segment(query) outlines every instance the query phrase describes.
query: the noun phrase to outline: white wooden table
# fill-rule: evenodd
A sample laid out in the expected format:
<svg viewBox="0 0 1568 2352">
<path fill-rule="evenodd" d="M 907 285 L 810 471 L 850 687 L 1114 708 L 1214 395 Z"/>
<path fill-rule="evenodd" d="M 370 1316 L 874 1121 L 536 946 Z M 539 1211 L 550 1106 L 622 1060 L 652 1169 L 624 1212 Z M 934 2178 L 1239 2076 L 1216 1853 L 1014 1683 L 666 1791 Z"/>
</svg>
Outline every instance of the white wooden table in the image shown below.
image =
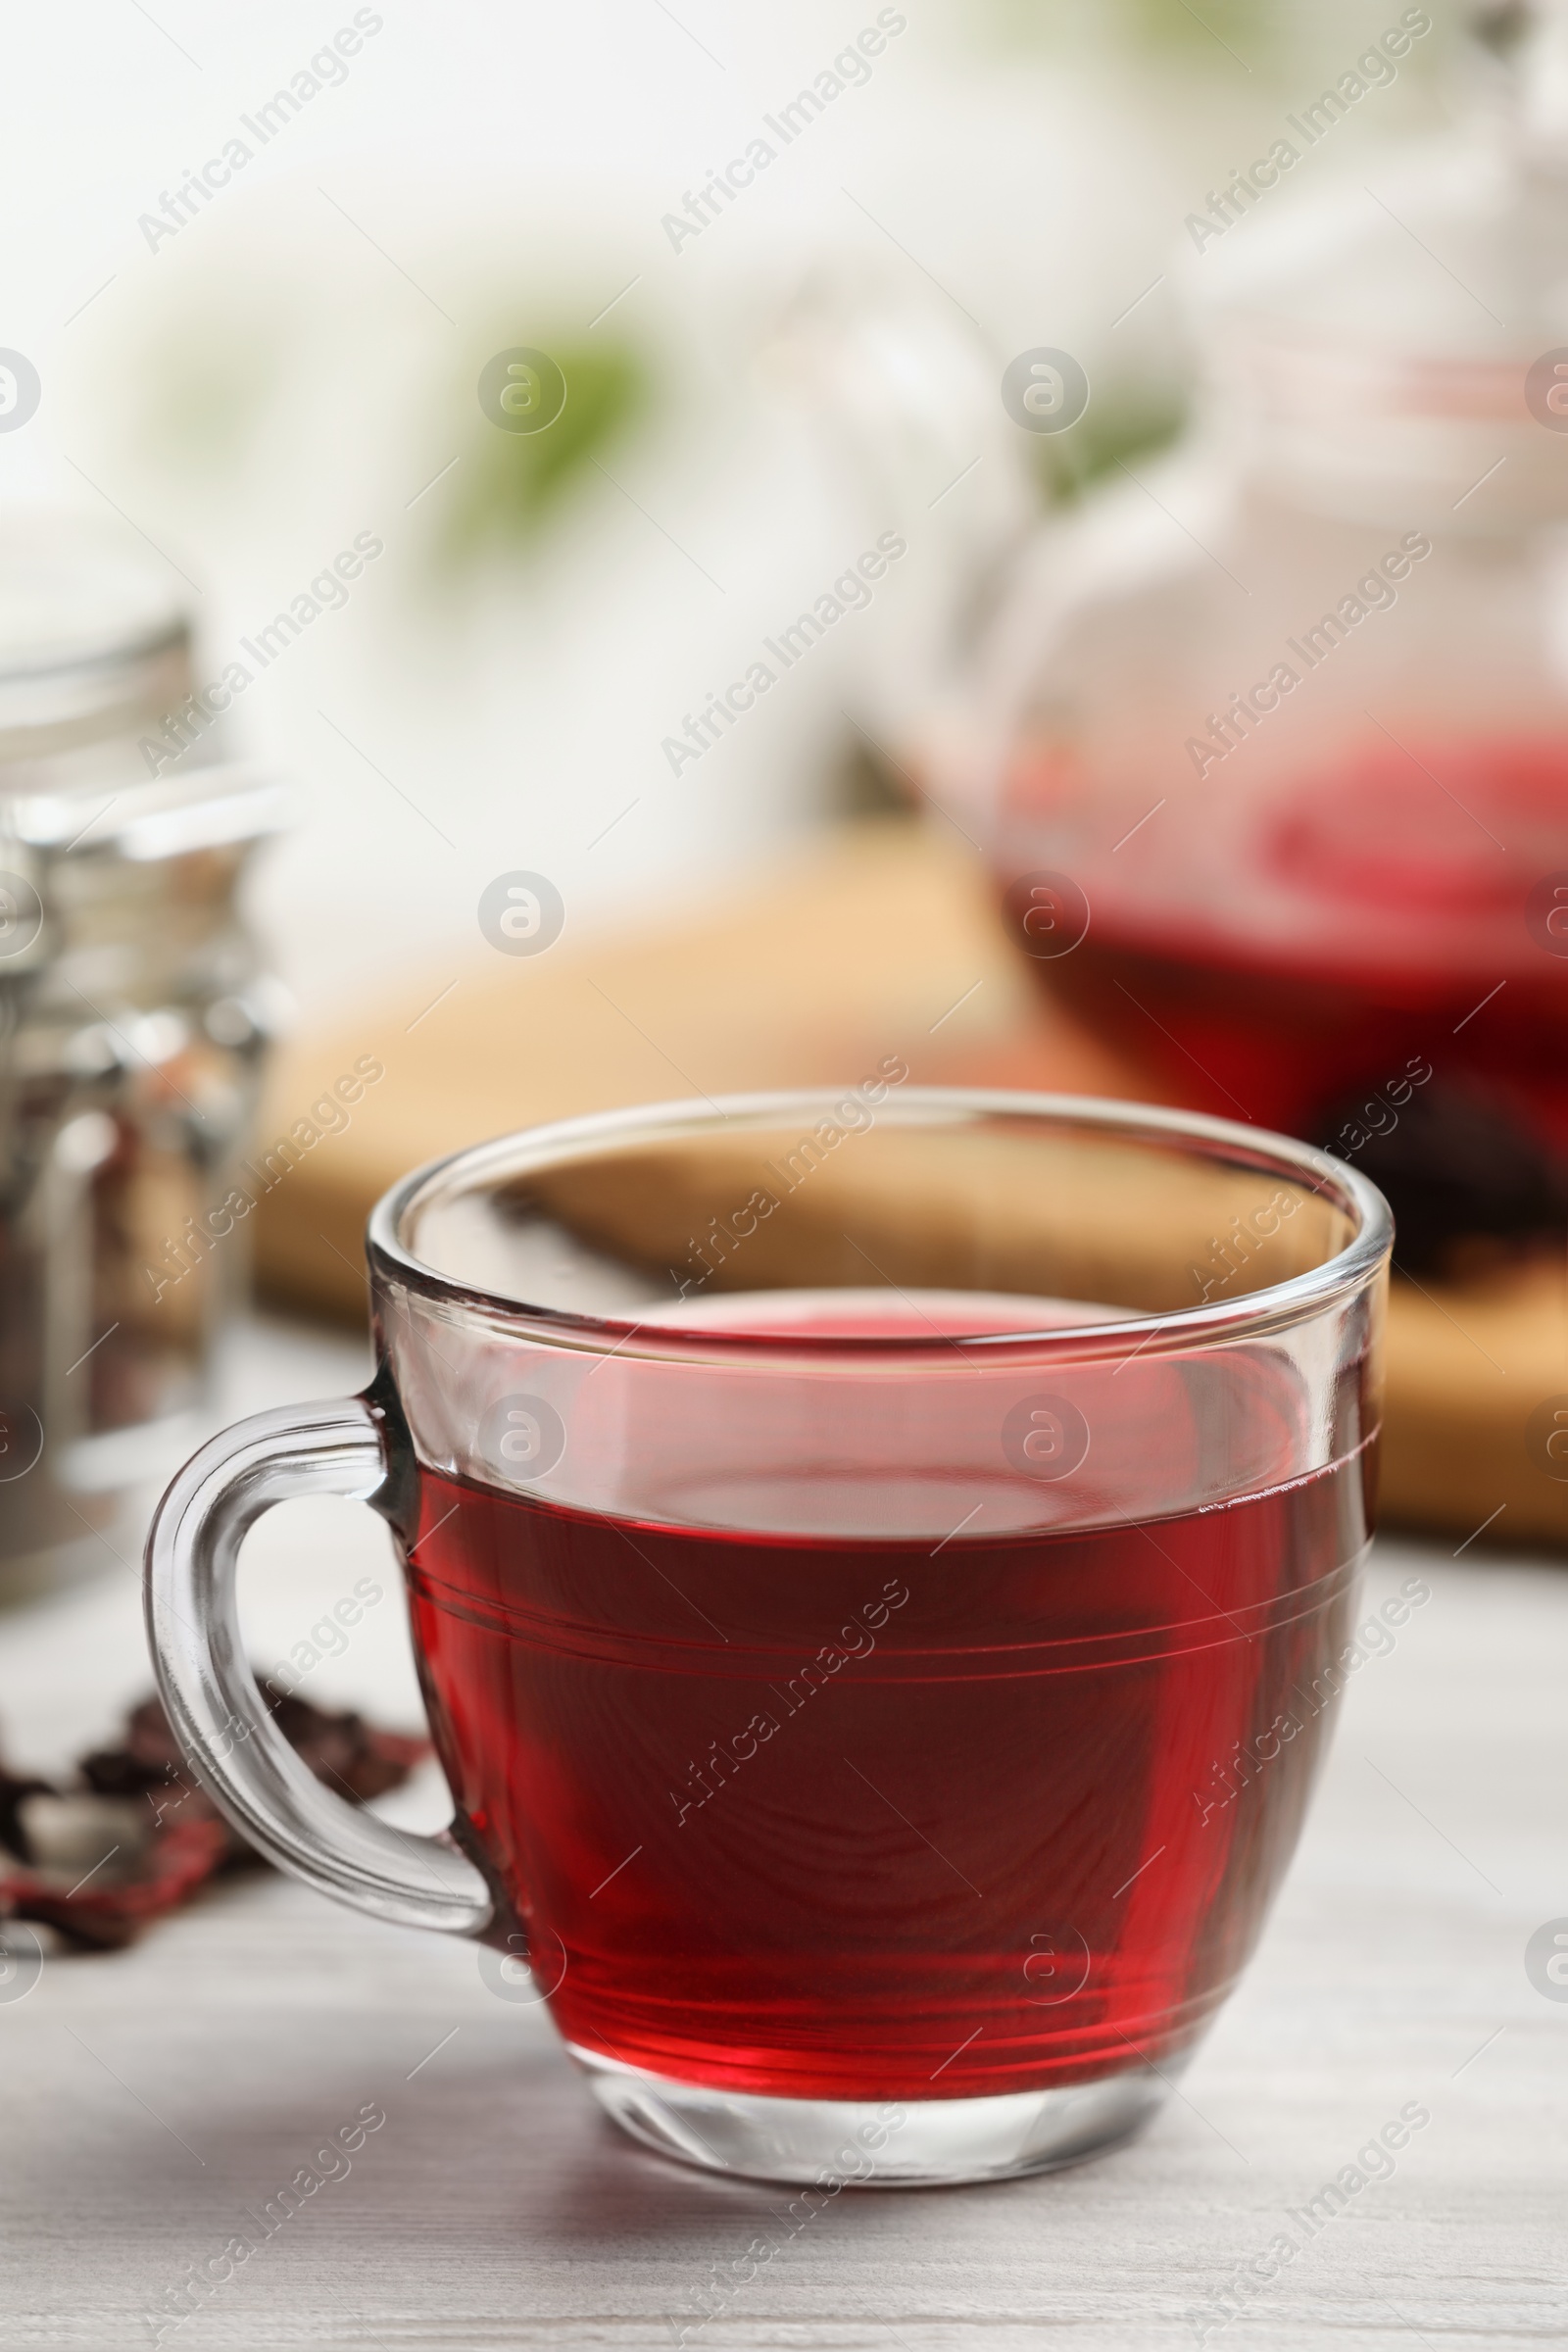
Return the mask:
<svg viewBox="0 0 1568 2352">
<path fill-rule="evenodd" d="M 1331 1763 L 1291 1880 L 1249 1978 L 1166 2111 L 1140 2144 L 1074 2172 L 980 2189 L 843 2195 L 786 2244 L 781 2192 L 691 2174 L 641 2153 L 599 2118 L 539 2011 L 490 1994 L 471 1947 L 373 1925 L 269 1875 L 233 1881 L 119 1956 L 50 1957 L 26 1998 L 0 2003 L 4 2227 L 0 2231 L 0 2344 L 114 2350 L 157 2341 L 147 2317 L 367 2104 L 385 2110 L 385 2126 L 165 2342 L 186 2352 L 321 2345 L 437 2347 L 669 2345 L 709 2276 L 770 2234 L 780 2249 L 688 2342 L 710 2352 L 813 2347 L 1124 2352 L 1199 2341 L 1192 2319 L 1407 2101 L 1431 2110 L 1392 2174 L 1358 2191 L 1209 2342 L 1226 2347 L 1482 2348 L 1568 2342 L 1568 2010 L 1527 1982 L 1523 1947 L 1541 1923 L 1568 1913 L 1568 1573 L 1556 1566 L 1388 1542 L 1374 1559 L 1372 1599 L 1418 1572 L 1433 1596 L 1352 1681 Z M 254 1655 L 280 1655 L 359 1575 L 385 1581 L 386 1597 L 305 1691 L 414 1723 L 418 1708 L 384 1532 L 369 1513 L 323 1501 L 276 1511 L 247 1549 Z M 0 1731 L 11 1758 L 58 1768 L 146 1687 L 135 1581 L 112 1559 L 99 1583 L 0 1620 Z M 235 1412 L 356 1385 L 364 1356 L 347 1344 L 259 1325 L 241 1348 L 226 1403 Z M 403 1818 L 438 1818 L 438 1789 L 407 1795 Z"/>
</svg>

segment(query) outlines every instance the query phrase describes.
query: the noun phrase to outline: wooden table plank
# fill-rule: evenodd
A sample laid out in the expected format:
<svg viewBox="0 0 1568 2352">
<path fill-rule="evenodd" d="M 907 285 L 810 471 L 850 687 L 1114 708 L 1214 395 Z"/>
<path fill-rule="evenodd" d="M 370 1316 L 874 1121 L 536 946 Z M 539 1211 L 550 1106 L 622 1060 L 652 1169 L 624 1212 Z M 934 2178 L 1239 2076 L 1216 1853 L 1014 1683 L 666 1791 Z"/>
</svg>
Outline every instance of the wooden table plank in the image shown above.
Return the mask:
<svg viewBox="0 0 1568 2352">
<path fill-rule="evenodd" d="M 1055 1006 L 1004 930 L 985 872 L 951 830 L 882 819 L 818 840 L 715 901 L 565 934 L 541 956 L 510 958 L 476 940 L 471 957 L 421 970 L 322 1032 L 306 1032 L 278 1058 L 258 1134 L 258 1272 L 272 1298 L 359 1324 L 365 1312 L 362 1229 L 374 1200 L 411 1166 L 492 1134 L 590 1110 L 707 1094 L 857 1082 L 888 1053 L 903 1055 L 915 1082 L 1106 1095 L 1143 1093 L 1146 1081 Z M 1490 1519 L 1503 1543 L 1568 1542 L 1568 1488 L 1527 1434 L 1534 1411 L 1568 1395 L 1568 1290 L 1560 1261 L 1537 1259 L 1481 1273 L 1468 1285 L 1396 1283 L 1390 1322 L 1384 1502 L 1402 1522 L 1466 1535 Z M 362 1087 L 352 1074 L 365 1063 L 383 1074 Z M 332 1100 L 343 1079 L 353 1102 Z"/>
</svg>

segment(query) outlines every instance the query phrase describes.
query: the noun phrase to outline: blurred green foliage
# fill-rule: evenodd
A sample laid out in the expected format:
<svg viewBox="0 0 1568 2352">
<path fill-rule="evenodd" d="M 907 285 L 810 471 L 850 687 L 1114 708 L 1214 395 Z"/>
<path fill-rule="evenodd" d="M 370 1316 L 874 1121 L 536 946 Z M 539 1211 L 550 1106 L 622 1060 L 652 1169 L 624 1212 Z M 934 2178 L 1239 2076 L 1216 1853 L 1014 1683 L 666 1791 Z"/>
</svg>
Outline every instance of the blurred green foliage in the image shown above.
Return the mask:
<svg viewBox="0 0 1568 2352">
<path fill-rule="evenodd" d="M 1037 47 L 1092 49 L 1102 54 L 1230 74 L 1239 67 L 1261 95 L 1299 71 L 1314 72 L 1314 60 L 1349 55 L 1398 17 L 1402 0 L 1392 0 L 1386 12 L 1367 9 L 1366 0 L 990 0 L 991 19 L 1006 38 Z M 1406 70 L 1421 81 L 1432 75 L 1438 59 L 1447 56 L 1470 9 L 1471 0 L 1425 0 L 1436 33 L 1408 58 Z"/>
<path fill-rule="evenodd" d="M 593 464 L 645 415 L 651 394 L 651 374 L 642 355 L 625 343 L 573 344 L 547 338 L 545 345 L 564 375 L 567 390 L 564 408 L 553 423 L 536 433 L 512 433 L 496 428 L 479 410 L 471 380 L 462 393 L 469 425 L 461 465 L 452 473 L 438 534 L 438 553 L 449 565 L 466 567 L 486 552 L 523 552 L 542 534 L 568 497 L 593 471 Z"/>
<path fill-rule="evenodd" d="M 1110 387 L 1102 397 L 1099 393 L 1082 418 L 1066 432 L 1033 438 L 1031 450 L 1044 496 L 1053 507 L 1068 506 L 1106 476 L 1114 477 L 1120 466 L 1158 455 L 1180 433 L 1189 413 L 1188 401 L 1175 390 L 1141 389 L 1135 381 Z"/>
<path fill-rule="evenodd" d="M 1278 33 L 1280 11 L 1276 0 L 1198 0 L 1198 5 L 1188 5 L 1186 0 L 1120 0 L 1128 37 L 1144 44 L 1211 44 L 1215 38 L 1234 42 L 1245 59 L 1249 54 L 1247 43 L 1259 50 L 1271 47 Z"/>
<path fill-rule="evenodd" d="M 1216 42 L 1231 46 L 1239 61 L 1251 68 L 1272 54 L 1288 27 L 1289 0 L 996 0 L 1005 24 L 1016 34 L 1036 40 L 1077 40 L 1089 36 L 1099 41 L 1150 50 L 1212 52 Z"/>
</svg>

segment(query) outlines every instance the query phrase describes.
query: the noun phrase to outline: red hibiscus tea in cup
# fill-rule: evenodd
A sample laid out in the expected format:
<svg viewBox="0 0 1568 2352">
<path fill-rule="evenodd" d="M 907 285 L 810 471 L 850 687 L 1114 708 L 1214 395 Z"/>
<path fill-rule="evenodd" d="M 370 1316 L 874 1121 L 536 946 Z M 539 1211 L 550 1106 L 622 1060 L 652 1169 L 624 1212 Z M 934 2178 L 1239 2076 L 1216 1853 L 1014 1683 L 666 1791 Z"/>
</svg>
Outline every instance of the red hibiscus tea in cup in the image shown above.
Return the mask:
<svg viewBox="0 0 1568 2352">
<path fill-rule="evenodd" d="M 217 1792 L 291 1867 L 362 1907 L 480 1936 L 493 1988 L 548 2008 L 603 2104 L 643 2140 L 689 2162 L 809 2180 L 853 2144 L 875 2180 L 980 2180 L 1070 2161 L 1128 2134 L 1151 2114 L 1247 1961 L 1294 1845 L 1334 1704 L 1357 1568 L 1370 1532 L 1386 1212 L 1356 1175 L 1277 1137 L 1123 1106 L 884 1088 L 878 1098 L 763 1098 L 580 1121 L 489 1145 L 411 1179 L 376 1211 L 370 1243 L 383 1368 L 366 1399 L 245 1425 L 172 1489 L 152 1546 L 153 1615 L 175 1718 Z M 222 1603 L 226 1496 L 263 1478 L 274 1494 L 331 1482 L 385 1510 L 403 1545 L 421 1682 L 456 1807 L 452 1842 L 418 1841 L 302 1803 L 262 1733 L 220 1756 L 206 1723 L 200 1625 Z"/>
</svg>

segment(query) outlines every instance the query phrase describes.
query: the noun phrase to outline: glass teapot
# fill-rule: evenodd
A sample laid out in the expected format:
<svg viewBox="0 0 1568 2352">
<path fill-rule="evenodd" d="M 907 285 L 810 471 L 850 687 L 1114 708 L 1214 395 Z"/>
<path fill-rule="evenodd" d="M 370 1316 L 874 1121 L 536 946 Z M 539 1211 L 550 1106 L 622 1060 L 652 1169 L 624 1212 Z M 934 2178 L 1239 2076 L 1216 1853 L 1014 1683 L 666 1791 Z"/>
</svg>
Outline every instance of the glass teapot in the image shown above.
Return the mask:
<svg viewBox="0 0 1568 2352">
<path fill-rule="evenodd" d="M 1016 939 L 1049 989 L 1121 1054 L 1131 1090 L 1302 1135 L 1355 1160 L 1394 1197 L 1407 1267 L 1438 1266 L 1568 1227 L 1568 11 L 1508 1 L 1475 15 L 1468 129 L 1460 136 L 1333 202 L 1234 197 L 1226 233 L 1205 238 L 1185 273 L 1205 380 L 1183 445 L 1023 531 L 992 530 L 986 570 L 963 581 L 942 663 L 922 659 L 877 716 L 898 735 L 897 764 L 984 850 Z M 976 432 L 1053 429 L 1074 403 L 1064 355 L 1046 355 L 1035 398 L 1003 413 L 993 373 Z"/>
</svg>

